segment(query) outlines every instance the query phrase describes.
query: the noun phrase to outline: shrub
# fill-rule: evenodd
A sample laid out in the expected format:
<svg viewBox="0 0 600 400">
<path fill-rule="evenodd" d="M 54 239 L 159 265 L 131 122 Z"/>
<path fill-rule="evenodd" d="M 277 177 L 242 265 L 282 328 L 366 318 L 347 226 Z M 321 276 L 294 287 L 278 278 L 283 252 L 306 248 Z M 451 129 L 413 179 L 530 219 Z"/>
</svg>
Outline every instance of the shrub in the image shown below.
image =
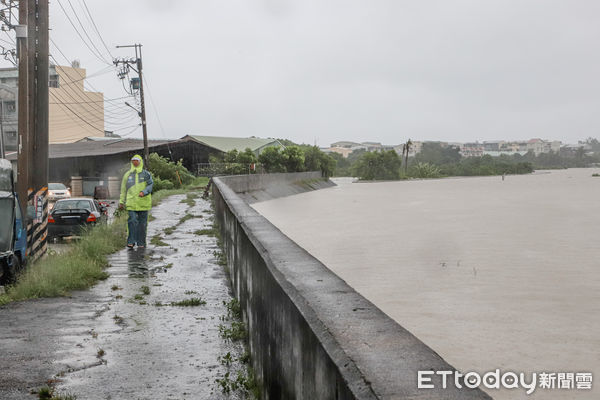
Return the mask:
<svg viewBox="0 0 600 400">
<path fill-rule="evenodd" d="M 171 188 L 179 188 L 191 184 L 195 177 L 185 168 L 180 160 L 175 163 L 155 153 L 150 154 L 147 168 L 152 174 L 154 180 L 170 181 L 174 187 Z M 153 189 L 157 191 L 161 189 Z"/>
<path fill-rule="evenodd" d="M 410 176 L 418 178 L 436 178 L 441 176 L 440 169 L 436 166 L 432 165 L 428 163 L 423 163 L 419 162 L 411 168 L 410 172 Z"/>
</svg>

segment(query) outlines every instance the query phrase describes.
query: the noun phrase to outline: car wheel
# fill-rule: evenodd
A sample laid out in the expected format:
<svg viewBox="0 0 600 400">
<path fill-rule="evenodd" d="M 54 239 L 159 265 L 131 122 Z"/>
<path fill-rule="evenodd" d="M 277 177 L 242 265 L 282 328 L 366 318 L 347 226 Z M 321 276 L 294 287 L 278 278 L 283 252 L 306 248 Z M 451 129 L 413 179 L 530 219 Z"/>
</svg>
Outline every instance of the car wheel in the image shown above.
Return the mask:
<svg viewBox="0 0 600 400">
<path fill-rule="evenodd" d="M 4 273 L 1 280 L 5 283 L 15 283 L 17 273 L 20 269 L 20 264 L 21 264 L 19 259 L 16 255 L 12 255 L 8 261 L 7 259 L 4 268 Z"/>
</svg>

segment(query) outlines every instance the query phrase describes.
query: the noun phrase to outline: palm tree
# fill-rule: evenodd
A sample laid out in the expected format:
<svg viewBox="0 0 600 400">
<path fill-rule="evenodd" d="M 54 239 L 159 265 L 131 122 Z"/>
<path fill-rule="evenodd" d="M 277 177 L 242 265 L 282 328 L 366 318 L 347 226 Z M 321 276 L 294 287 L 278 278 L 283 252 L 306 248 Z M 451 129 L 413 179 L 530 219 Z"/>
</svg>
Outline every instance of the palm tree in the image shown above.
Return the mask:
<svg viewBox="0 0 600 400">
<path fill-rule="evenodd" d="M 412 147 L 412 142 L 409 138 L 408 140 L 403 146 L 403 156 L 405 151 L 406 152 L 405 159 L 405 174 L 407 174 L 408 161 L 408 157 L 410 150 Z"/>
</svg>

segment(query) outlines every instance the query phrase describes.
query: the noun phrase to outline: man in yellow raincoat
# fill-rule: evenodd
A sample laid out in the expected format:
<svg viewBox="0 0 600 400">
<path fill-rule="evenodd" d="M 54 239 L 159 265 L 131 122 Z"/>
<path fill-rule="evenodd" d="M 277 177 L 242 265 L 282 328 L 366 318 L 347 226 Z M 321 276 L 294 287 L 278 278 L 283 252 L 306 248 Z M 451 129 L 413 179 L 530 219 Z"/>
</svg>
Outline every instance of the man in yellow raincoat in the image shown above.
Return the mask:
<svg viewBox="0 0 600 400">
<path fill-rule="evenodd" d="M 138 248 L 146 248 L 146 234 L 148 217 L 148 213 L 152 205 L 151 196 L 153 185 L 153 180 L 151 175 L 147 170 L 143 169 L 143 161 L 141 156 L 136 155 L 131 158 L 131 167 L 129 171 L 125 173 L 122 180 L 120 196 L 119 209 L 126 209 L 128 212 L 128 232 L 127 247 L 132 248 L 137 244 Z"/>
</svg>

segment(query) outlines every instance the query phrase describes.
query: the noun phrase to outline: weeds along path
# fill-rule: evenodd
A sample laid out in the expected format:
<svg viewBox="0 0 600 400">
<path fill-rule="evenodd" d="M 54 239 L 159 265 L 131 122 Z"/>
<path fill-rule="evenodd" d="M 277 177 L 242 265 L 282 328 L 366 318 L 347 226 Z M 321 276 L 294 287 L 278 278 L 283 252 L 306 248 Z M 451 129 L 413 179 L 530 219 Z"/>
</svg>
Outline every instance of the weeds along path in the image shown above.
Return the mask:
<svg viewBox="0 0 600 400">
<path fill-rule="evenodd" d="M 1 356 L 0 399 L 36 398 L 28 391 L 38 389 L 50 378 L 57 394 L 73 394 L 79 399 L 222 399 L 223 379 L 245 370 L 242 344 L 223 338 L 223 327 L 229 323 L 226 315 L 231 312 L 231 299 L 229 283 L 223 266 L 219 265 L 219 250 L 216 239 L 212 234 L 212 213 L 209 202 L 189 194 L 169 197 L 152 210 L 152 219 L 148 228 L 149 247 L 144 250 L 122 250 L 109 257 L 109 278 L 89 290 L 73 293 L 71 298 L 46 299 L 18 303 L 0 309 L 0 342 Z M 238 390 L 225 398 L 244 398 L 246 394 Z"/>
</svg>

